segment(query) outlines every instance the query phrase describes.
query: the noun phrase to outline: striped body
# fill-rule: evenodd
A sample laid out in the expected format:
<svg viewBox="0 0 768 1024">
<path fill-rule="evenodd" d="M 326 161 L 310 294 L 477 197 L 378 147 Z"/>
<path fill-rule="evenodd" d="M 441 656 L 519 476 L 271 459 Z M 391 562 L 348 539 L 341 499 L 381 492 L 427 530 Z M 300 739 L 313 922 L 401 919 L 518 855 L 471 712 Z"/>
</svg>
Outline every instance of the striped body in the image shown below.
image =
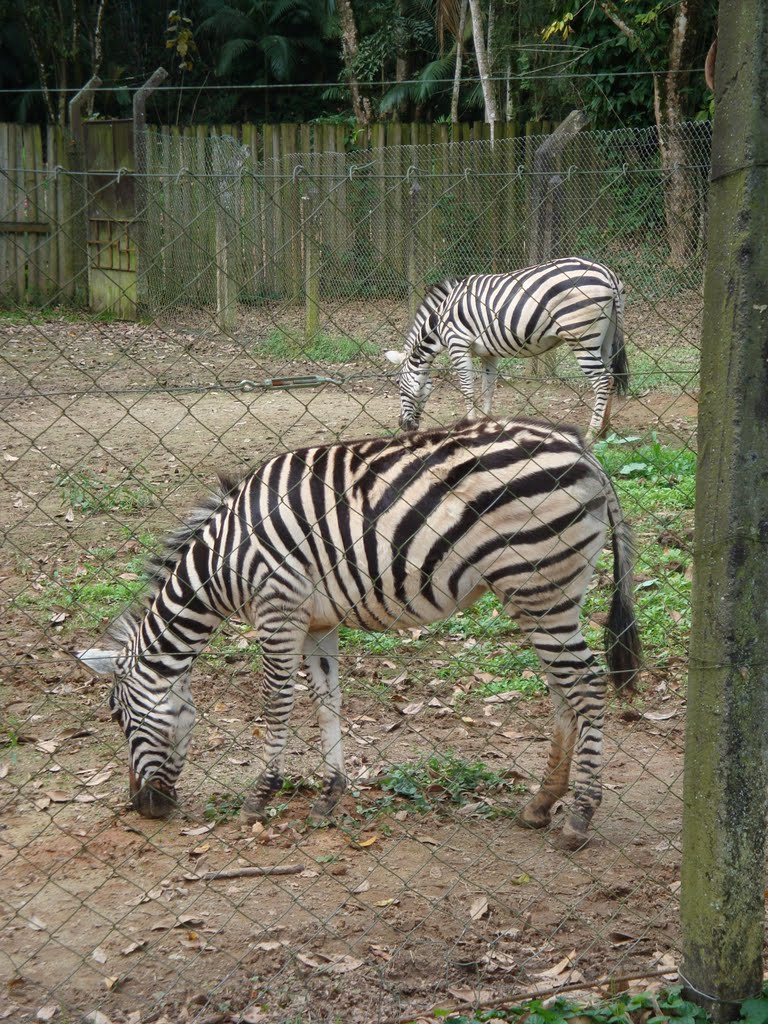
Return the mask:
<svg viewBox="0 0 768 1024">
<path fill-rule="evenodd" d="M 576 432 L 529 421 L 476 420 L 439 430 L 304 449 L 278 456 L 236 484 L 226 486 L 217 503 L 197 512 L 185 532 L 173 539 L 142 614 L 121 619 L 116 634 L 119 652 L 85 651 L 83 661 L 116 673 L 112 703 L 131 744 L 132 784 L 139 808 L 149 814 L 166 810 L 182 767 L 192 721 L 189 668 L 220 619 L 235 614 L 259 630 L 267 699 L 266 770 L 245 805 L 250 816 L 263 814 L 269 794 L 279 786 L 296 673 L 306 658 L 320 724 L 326 772 L 323 806 L 334 804 L 344 787 L 338 672 L 338 626 L 383 630 L 433 622 L 470 605 L 488 590 L 496 593 L 537 649 L 558 711 L 548 781 L 523 815 L 528 824 L 543 824 L 555 799 L 564 792 L 574 743 L 577 757 L 576 796 L 570 830 L 582 836 L 599 800 L 604 680 L 579 628 L 579 607 L 611 525 L 616 576 L 607 655 L 614 678 L 629 685 L 636 666 L 637 643 L 630 592 L 631 545 L 612 486 Z"/>
<path fill-rule="evenodd" d="M 415 430 L 431 388 L 430 369 L 435 356 L 447 350 L 455 369 L 470 415 L 476 406 L 472 356 L 479 356 L 482 364 L 481 410 L 490 414 L 499 359 L 512 356 L 536 357 L 563 343 L 570 345 L 596 396 L 588 437 L 598 436 L 606 430 L 610 416 L 610 401 L 613 391 L 627 392 L 628 374 L 623 332 L 624 302 L 622 284 L 614 273 L 600 264 L 573 257 L 505 274 L 476 275 L 460 280 L 448 280 L 430 288 L 407 335 L 404 352 L 387 352 L 387 358 L 401 366 L 399 377 L 402 427 Z"/>
</svg>

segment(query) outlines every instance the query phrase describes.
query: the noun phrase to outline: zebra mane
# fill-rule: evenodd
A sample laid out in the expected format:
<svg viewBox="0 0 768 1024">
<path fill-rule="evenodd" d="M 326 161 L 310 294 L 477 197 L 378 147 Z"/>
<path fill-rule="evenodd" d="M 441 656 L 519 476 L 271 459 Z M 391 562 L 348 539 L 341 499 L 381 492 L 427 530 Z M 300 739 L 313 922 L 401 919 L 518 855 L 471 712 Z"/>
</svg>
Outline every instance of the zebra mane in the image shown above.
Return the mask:
<svg viewBox="0 0 768 1024">
<path fill-rule="evenodd" d="M 179 526 L 165 537 L 160 551 L 149 557 L 145 566 L 146 585 L 141 595 L 109 626 L 107 637 L 121 648 L 132 638 L 143 615 L 174 569 L 182 552 L 223 505 L 227 499 L 240 485 L 240 478 L 219 474 L 218 485 L 212 494 L 187 514 Z"/>
<path fill-rule="evenodd" d="M 439 282 L 431 284 L 427 287 L 423 298 L 416 310 L 412 324 L 408 332 L 404 347 L 405 352 L 409 353 L 422 338 L 422 329 L 430 314 L 437 310 L 461 279 L 455 278 L 447 278 Z"/>
</svg>

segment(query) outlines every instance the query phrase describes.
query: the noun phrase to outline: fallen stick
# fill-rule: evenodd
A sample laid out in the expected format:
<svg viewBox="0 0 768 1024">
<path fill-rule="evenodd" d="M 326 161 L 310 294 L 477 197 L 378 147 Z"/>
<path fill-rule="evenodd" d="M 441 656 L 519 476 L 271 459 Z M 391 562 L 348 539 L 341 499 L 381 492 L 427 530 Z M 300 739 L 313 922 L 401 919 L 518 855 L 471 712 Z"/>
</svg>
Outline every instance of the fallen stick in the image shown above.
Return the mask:
<svg viewBox="0 0 768 1024">
<path fill-rule="evenodd" d="M 288 875 L 302 873 L 305 869 L 305 865 L 301 864 L 267 866 L 261 867 L 255 866 L 221 870 L 222 871 L 210 871 L 197 875 L 197 880 L 206 880 L 229 879 L 241 877 L 254 877 L 276 875 Z"/>
</svg>

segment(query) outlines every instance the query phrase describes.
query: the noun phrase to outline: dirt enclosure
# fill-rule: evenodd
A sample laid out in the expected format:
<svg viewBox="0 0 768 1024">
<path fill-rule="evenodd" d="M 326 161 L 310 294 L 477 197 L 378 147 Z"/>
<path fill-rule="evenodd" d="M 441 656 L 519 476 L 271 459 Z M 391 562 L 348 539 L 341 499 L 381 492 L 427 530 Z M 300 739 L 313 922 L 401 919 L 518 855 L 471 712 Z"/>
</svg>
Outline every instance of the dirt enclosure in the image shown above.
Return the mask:
<svg viewBox="0 0 768 1024">
<path fill-rule="evenodd" d="M 318 767 L 317 734 L 306 693 L 300 692 L 286 767 L 296 786 L 276 797 L 274 817 L 263 827 L 241 825 L 236 811 L 248 782 L 259 772 L 261 743 L 258 654 L 243 627 L 232 623 L 194 669 L 198 724 L 179 791 L 182 810 L 167 822 L 146 821 L 126 809 L 127 752 L 106 706 L 107 682 L 90 676 L 69 655 L 70 648 L 95 642 L 139 576 L 135 563 L 224 470 L 243 471 L 284 448 L 393 429 L 397 421 L 397 390 L 377 359 L 338 366 L 258 355 L 266 330 L 256 314 L 240 323 L 236 340 L 212 336 L 195 320 L 169 328 L 59 320 L 2 325 L 3 485 L 0 514 L 5 540 L 0 658 L 4 731 L 0 765 L 1 961 L 0 1020 L 123 1022 L 360 1022 L 432 1017 L 432 1008 L 468 1007 L 601 978 L 669 971 L 676 960 L 683 723 L 682 663 L 648 664 L 635 706 L 613 701 L 608 719 L 604 798 L 588 848 L 570 855 L 555 847 L 562 812 L 545 834 L 522 830 L 514 818 L 541 776 L 550 732 L 550 705 L 539 692 L 493 691 L 498 659 L 520 649 L 513 630 L 488 613 L 488 633 L 479 638 L 459 625 L 439 632 L 406 631 L 382 643 L 350 636 L 343 653 L 345 743 L 352 789 L 331 824 L 308 820 L 312 778 Z M 651 433 L 678 445 L 692 441 L 696 403 L 679 389 L 638 390 L 617 404 L 613 422 L 618 433 Z M 496 409 L 587 423 L 589 396 L 574 370 L 573 381 L 547 383 L 514 377 L 499 388 Z M 671 321 L 697 336 L 696 315 L 656 309 L 655 316 L 630 308 L 629 336 L 662 354 L 678 341 L 667 333 Z M 384 350 L 401 337 L 401 312 L 361 305 L 346 311 L 346 322 L 376 321 L 371 343 Z M 248 389 L 268 377 L 312 373 L 345 381 L 300 389 Z M 448 423 L 463 410 L 448 375 L 429 402 L 430 417 Z M 201 880 L 203 873 L 265 866 L 296 869 L 293 874 Z M 112 505 L 80 494 L 93 480 L 128 487 Z M 460 791 L 455 780 L 480 762 L 487 773 Z M 138 508 L 140 487 L 155 497 Z"/>
</svg>

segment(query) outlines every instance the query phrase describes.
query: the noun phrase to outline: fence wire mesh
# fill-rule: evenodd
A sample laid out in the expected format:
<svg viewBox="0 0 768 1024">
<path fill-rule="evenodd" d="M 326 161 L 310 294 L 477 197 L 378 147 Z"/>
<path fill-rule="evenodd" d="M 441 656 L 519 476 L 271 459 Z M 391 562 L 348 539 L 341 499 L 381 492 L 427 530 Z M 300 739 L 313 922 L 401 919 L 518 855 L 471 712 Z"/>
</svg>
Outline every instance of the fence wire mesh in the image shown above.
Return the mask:
<svg viewBox="0 0 768 1024">
<path fill-rule="evenodd" d="M 688 635 L 698 353 L 710 126 L 701 122 L 669 132 L 579 133 L 542 163 L 543 138 L 292 153 L 256 162 L 242 141 L 225 135 L 149 133 L 133 169 L 66 163 L 53 144 L 39 166 L 12 146 L 0 189 L 2 329 L 4 604 L 2 635 L 2 930 L 6 1019 L 120 1021 L 394 1021 L 499 1004 L 527 994 L 629 987 L 674 977 L 677 957 L 685 655 Z M 556 803 L 551 828 L 519 829 L 519 810 L 542 783 L 555 720 L 536 655 L 492 594 L 444 620 L 372 631 L 341 625 L 341 719 L 350 789 L 330 821 L 311 817 L 323 765 L 306 670 L 299 670 L 287 744 L 286 778 L 263 822 L 248 824 L 239 816 L 247 789 L 263 768 L 262 634 L 243 616 L 233 616 L 215 633 L 192 670 L 198 720 L 178 792 L 179 809 L 168 821 L 142 818 L 125 806 L 128 752 L 107 703 L 111 680 L 90 675 L 70 650 L 105 645 L 107 625 L 145 589 L 144 565 L 190 510 L 214 492 L 218 472 L 241 474 L 286 451 L 344 439 L 386 437 L 398 427 L 398 386 L 383 351 L 400 348 L 427 286 L 448 276 L 501 272 L 572 254 L 599 261 L 616 271 L 625 285 L 630 394 L 613 402 L 611 432 L 593 448 L 613 481 L 637 540 L 636 601 L 645 656 L 637 700 L 611 699 L 605 728 L 604 793 L 586 849 L 571 853 L 556 844 L 569 801 Z M 593 393 L 565 344 L 540 360 L 503 359 L 493 415 L 587 425 Z M 612 567 L 606 551 L 581 611 L 586 639 L 602 658 Z M 439 359 L 423 425 L 449 425 L 465 412 L 455 371 Z"/>
</svg>

